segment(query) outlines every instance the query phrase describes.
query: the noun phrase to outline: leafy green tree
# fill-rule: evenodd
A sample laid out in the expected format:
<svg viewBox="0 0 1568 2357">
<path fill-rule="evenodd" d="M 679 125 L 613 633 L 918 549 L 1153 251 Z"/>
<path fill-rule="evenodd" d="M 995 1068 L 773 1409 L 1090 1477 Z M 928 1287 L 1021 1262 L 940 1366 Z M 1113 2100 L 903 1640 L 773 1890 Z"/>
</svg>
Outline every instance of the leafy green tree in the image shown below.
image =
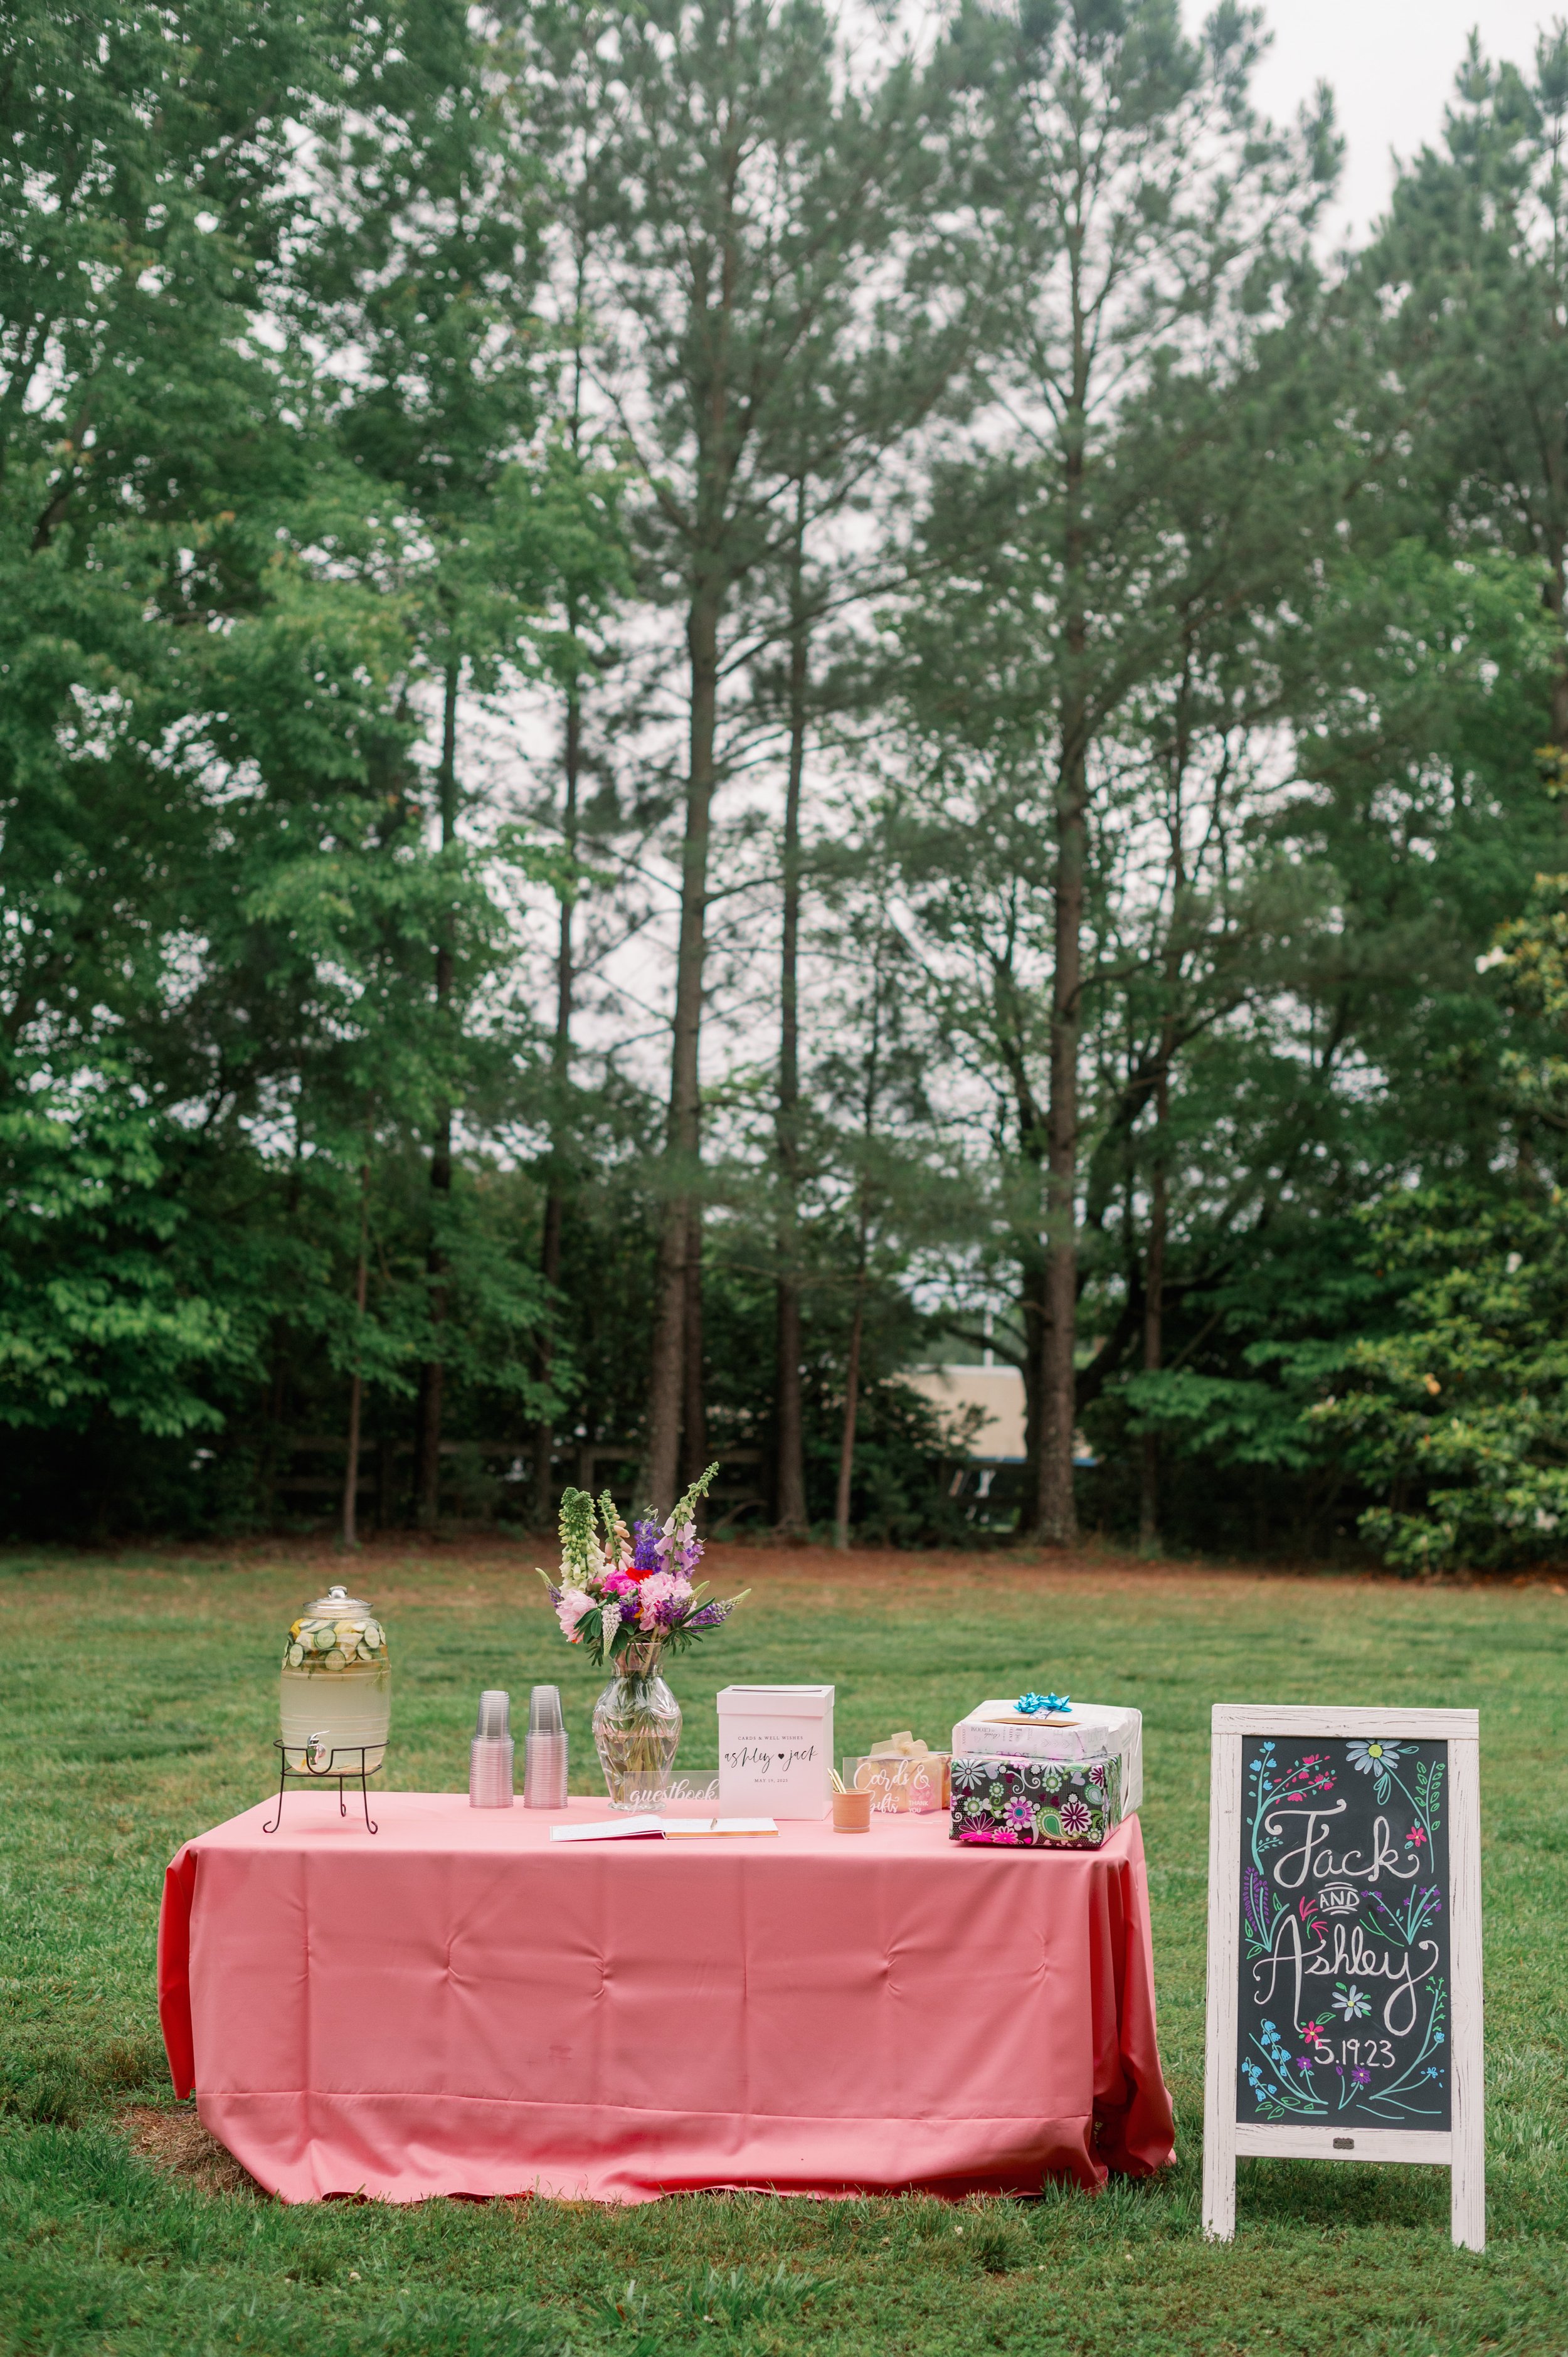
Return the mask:
<svg viewBox="0 0 1568 2357">
<path fill-rule="evenodd" d="M 337 234 L 311 256 L 306 281 L 313 318 L 327 324 L 341 365 L 336 432 L 355 469 L 416 516 L 426 554 L 407 582 L 411 694 L 439 708 L 439 756 L 417 784 L 428 791 L 444 858 L 456 864 L 461 823 L 479 798 L 462 785 L 459 740 L 463 702 L 514 684 L 539 669 L 553 608 L 564 597 L 570 617 L 595 602 L 613 553 L 594 528 L 603 521 L 590 485 L 556 439 L 538 440 L 550 391 L 536 302 L 543 205 L 540 145 L 495 102 L 491 44 L 452 0 L 406 0 L 394 51 L 379 77 L 377 124 L 344 115 L 322 167 L 336 202 Z M 426 1256 L 431 1352 L 421 1367 L 414 1479 L 416 1517 L 426 1527 L 437 1518 L 446 1362 L 461 1340 L 448 1330 L 455 1103 L 439 1098 L 432 1111 L 430 1232 Z M 435 1003 L 456 1047 L 467 1013 L 455 999 L 454 918 L 436 923 L 429 955 Z"/>
<path fill-rule="evenodd" d="M 1398 1195 L 1368 1212 L 1369 1245 L 1405 1287 L 1392 1331 L 1351 1343 L 1337 1386 L 1310 1413 L 1316 1428 L 1337 1441 L 1351 1469 L 1379 1501 L 1359 1514 L 1360 1533 L 1396 1568 L 1427 1571 L 1560 1557 L 1568 1520 L 1568 1358 L 1563 1339 L 1568 1299 L 1568 1227 L 1560 1189 L 1522 1189 L 1504 1203 L 1461 1184 Z"/>
<path fill-rule="evenodd" d="M 1423 149 L 1398 178 L 1386 224 L 1357 268 L 1384 316 L 1371 324 L 1388 382 L 1365 410 L 1367 428 L 1381 449 L 1377 500 L 1403 516 L 1406 529 L 1443 537 L 1456 529 L 1480 549 L 1500 546 L 1536 564 L 1558 639 L 1549 726 L 1552 744 L 1568 747 L 1568 360 L 1561 327 L 1568 304 L 1568 178 L 1563 161 L 1568 123 L 1568 32 L 1560 21 L 1541 35 L 1530 70 L 1488 62 L 1473 33 L 1439 145 Z"/>
<path fill-rule="evenodd" d="M 364 423 L 381 379 L 360 382 L 361 411 L 317 363 L 343 339 L 320 242 L 340 235 L 349 285 L 364 252 L 298 159 L 330 156 L 335 108 L 387 67 L 409 26 L 317 16 L 190 16 L 191 47 L 170 44 L 164 19 L 120 9 L 94 53 L 66 55 L 41 8 L 21 28 L 27 68 L 5 81 L 14 131 L 0 188 L 6 396 L 0 546 L 7 584 L 0 782 L 4 801 L 5 1287 L 12 1325 L 3 1411 L 10 1419 L 95 1437 L 127 1425 L 166 1440 L 252 1416 L 256 1390 L 295 1344 L 391 1386 L 415 1340 L 433 1356 L 427 1286 L 371 1334 L 355 1302 L 373 1168 L 399 1131 L 464 1098 L 490 1103 L 529 1036 L 495 986 L 511 950 L 470 850 L 426 844 L 421 690 L 432 665 L 436 468 L 410 488 L 386 475 Z M 498 462 L 484 524 L 512 513 L 510 574 L 487 574 L 492 608 L 535 596 L 542 528 Z M 474 1332 L 540 1322 L 537 1288 L 500 1283 L 491 1243 L 469 1254 L 488 1308 Z M 434 942 L 445 945 L 465 1018 L 422 1021 Z M 69 70 L 70 89 L 47 104 L 38 74 Z M 392 151 L 399 131 L 388 89 L 379 133 Z"/>
<path fill-rule="evenodd" d="M 1170 1167 L 1169 1351 L 1161 1369 L 1114 1369 L 1094 1426 L 1101 1446 L 1120 1456 L 1119 1418 L 1131 1407 L 1135 1433 L 1160 1432 L 1178 1490 L 1192 1494 L 1182 1463 L 1224 1469 L 1239 1492 L 1274 1476 L 1276 1511 L 1290 1497 L 1302 1544 L 1314 1544 L 1360 1477 L 1309 1411 L 1337 1379 L 1352 1346 L 1389 1333 L 1395 1277 L 1368 1259 L 1359 1211 L 1391 1189 L 1487 1185 L 1499 1154 L 1511 1159 L 1527 1132 L 1509 1075 L 1509 1025 L 1476 962 L 1557 842 L 1558 813 L 1530 751 L 1546 715 L 1552 638 L 1530 570 L 1503 558 L 1458 560 L 1405 541 L 1373 564 L 1333 566 L 1302 618 L 1296 784 L 1270 797 L 1262 844 L 1290 855 L 1277 879 L 1272 922 L 1246 949 L 1246 990 L 1225 1022 L 1193 1040 L 1173 1073 L 1167 1113 Z"/>
<path fill-rule="evenodd" d="M 1031 1089 L 1027 1149 L 1043 1162 L 1040 1292 L 1025 1299 L 1032 1429 L 1029 1528 L 1055 1543 L 1073 1537 L 1080 1098 L 1086 902 L 1093 873 L 1092 808 L 1134 695 L 1182 669 L 1184 602 L 1170 587 L 1189 553 L 1168 540 L 1170 478 L 1191 461 L 1180 375 L 1244 363 L 1250 323 L 1304 266 L 1302 241 L 1336 160 L 1327 119 L 1304 124 L 1299 141 L 1273 136 L 1252 113 L 1246 91 L 1258 45 L 1254 20 L 1223 8 L 1189 41 L 1169 0 L 1108 6 L 1070 4 L 1015 16 L 973 5 L 957 18 L 952 38 L 977 124 L 967 261 L 990 295 L 988 384 L 1007 445 L 938 479 L 927 533 L 945 568 L 910 630 L 919 664 L 917 703 L 934 735 L 1004 750 L 1008 770 L 1034 770 L 1036 796 L 1049 804 L 1050 1002 L 1044 1104 Z M 1230 404 L 1218 401 L 1209 415 L 1234 440 Z"/>
<path fill-rule="evenodd" d="M 378 666 L 360 610 L 343 617 L 345 693 L 329 719 L 307 683 L 324 643 L 311 582 L 280 516 L 288 503 L 311 535 L 341 525 L 337 491 L 314 476 L 308 438 L 283 425 L 278 384 L 252 334 L 308 211 L 290 167 L 295 143 L 369 53 L 328 12 L 191 8 L 173 42 L 166 13 L 130 2 L 84 41 L 79 15 L 48 4 L 12 10 L 0 32 L 0 807 L 5 926 L 0 950 L 0 1092 L 6 1137 L 14 1332 L 6 1413 L 27 1422 L 111 1416 L 164 1435 L 210 1424 L 200 1377 L 249 1339 L 215 1281 L 225 1256 L 177 1184 L 188 1139 L 170 1127 L 169 1105 L 223 1093 L 221 1048 L 190 1038 L 199 922 L 189 894 L 227 828 L 207 774 L 206 716 L 286 670 L 289 713 L 273 729 L 338 764 L 372 697 L 358 683 Z"/>
<path fill-rule="evenodd" d="M 1311 1413 L 1311 1422 L 1336 1439 L 1374 1502 L 1360 1516 L 1360 1531 L 1395 1567 L 1424 1571 L 1562 1557 L 1568 1536 L 1568 1202 L 1554 1178 L 1568 1123 L 1568 877 L 1541 876 L 1523 915 L 1503 927 L 1484 965 L 1519 1020 L 1503 1068 L 1521 1119 L 1515 1168 L 1456 1175 L 1444 1184 L 1394 1193 L 1365 1210 L 1369 1250 L 1400 1294 L 1384 1332 L 1355 1340 L 1345 1354 L 1343 1379 Z"/>
</svg>

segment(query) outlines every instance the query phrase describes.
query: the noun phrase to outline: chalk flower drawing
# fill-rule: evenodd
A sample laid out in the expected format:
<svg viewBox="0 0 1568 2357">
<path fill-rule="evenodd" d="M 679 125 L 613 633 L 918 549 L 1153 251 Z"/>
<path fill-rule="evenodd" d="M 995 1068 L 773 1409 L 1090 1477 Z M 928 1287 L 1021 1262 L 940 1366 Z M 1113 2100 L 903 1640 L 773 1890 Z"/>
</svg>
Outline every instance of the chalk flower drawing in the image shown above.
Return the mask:
<svg viewBox="0 0 1568 2357">
<path fill-rule="evenodd" d="M 1378 1739 L 1351 1739 L 1347 1746 L 1348 1758 L 1359 1772 L 1381 1776 L 1396 1764 L 1402 1755 L 1402 1747 Z"/>
</svg>

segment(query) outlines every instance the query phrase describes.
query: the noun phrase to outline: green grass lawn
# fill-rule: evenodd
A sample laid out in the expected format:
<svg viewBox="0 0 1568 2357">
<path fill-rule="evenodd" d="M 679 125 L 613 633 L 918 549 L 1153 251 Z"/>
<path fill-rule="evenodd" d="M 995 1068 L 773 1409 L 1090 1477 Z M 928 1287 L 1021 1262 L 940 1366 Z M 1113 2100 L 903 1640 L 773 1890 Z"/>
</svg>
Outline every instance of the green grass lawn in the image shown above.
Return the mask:
<svg viewBox="0 0 1568 2357">
<path fill-rule="evenodd" d="M 854 2357 L 970 2357 L 970 2352 L 1363 2352 L 1369 2357 L 1568 2351 L 1568 1948 L 1564 1748 L 1568 1601 L 1550 1587 L 1423 1589 L 1382 1581 L 1143 1571 L 1092 1558 L 1048 1572 L 1005 1562 L 714 1555 L 754 1586 L 732 1626 L 673 1673 L 688 1717 L 682 1768 L 715 1762 L 714 1689 L 736 1677 L 832 1678 L 842 1750 L 903 1725 L 935 1741 L 976 1698 L 1034 1684 L 1143 1706 L 1161 2043 L 1178 2112 L 1178 2161 L 1160 2180 L 1023 2202 L 687 2197 L 624 2212 L 533 2201 L 283 2208 L 207 2161 L 174 2169 L 142 2152 L 199 2147 L 167 2090 L 155 2015 L 154 1934 L 164 1864 L 180 1840 L 260 1798 L 267 1788 L 278 1650 L 285 1622 L 337 1568 L 327 1556 L 24 1558 L 0 1562 L 0 1773 L 4 1785 L 0 2222 L 0 2349 L 38 2354 L 259 2352 L 304 2357 L 654 2357 L 678 2351 Z M 1475 1705 L 1482 1711 L 1490 2245 L 1480 2256 L 1449 2247 L 1446 2171 L 1244 2161 L 1235 2245 L 1211 2250 L 1198 2233 L 1208 1707 L 1213 1699 Z M 597 1679 L 557 1639 L 527 1550 L 376 1548 L 353 1575 L 390 1623 L 394 1652 L 393 1785 L 462 1790 L 478 1689 L 555 1679 L 566 1694 L 579 1791 L 596 1789 L 586 1717 Z"/>
</svg>

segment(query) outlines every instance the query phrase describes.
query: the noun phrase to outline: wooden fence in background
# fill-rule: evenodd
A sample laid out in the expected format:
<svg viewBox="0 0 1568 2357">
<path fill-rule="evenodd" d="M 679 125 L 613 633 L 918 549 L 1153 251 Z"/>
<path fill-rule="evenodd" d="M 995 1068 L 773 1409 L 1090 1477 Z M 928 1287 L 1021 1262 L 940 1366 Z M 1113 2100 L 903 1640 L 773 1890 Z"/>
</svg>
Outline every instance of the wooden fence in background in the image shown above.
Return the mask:
<svg viewBox="0 0 1568 2357">
<path fill-rule="evenodd" d="M 478 1522 L 532 1520 L 533 1473 L 532 1452 L 515 1441 L 455 1440 L 442 1443 L 441 1509 L 444 1517 Z M 273 1469 L 267 1486 L 275 1511 L 317 1520 L 335 1519 L 343 1487 L 346 1441 L 341 1437 L 297 1435 L 274 1441 L 269 1452 Z M 598 1494 L 607 1487 L 628 1519 L 642 1501 L 634 1495 L 639 1451 L 635 1443 L 564 1439 L 553 1453 L 550 1516 L 553 1521 L 564 1489 L 573 1485 Z M 395 1527 L 411 1520 L 413 1442 L 382 1437 L 362 1443 L 357 1492 L 359 1519 L 364 1526 Z M 767 1513 L 761 1448 L 736 1444 L 713 1448 L 721 1469 L 710 1498 L 714 1523 L 732 1523 Z"/>
</svg>

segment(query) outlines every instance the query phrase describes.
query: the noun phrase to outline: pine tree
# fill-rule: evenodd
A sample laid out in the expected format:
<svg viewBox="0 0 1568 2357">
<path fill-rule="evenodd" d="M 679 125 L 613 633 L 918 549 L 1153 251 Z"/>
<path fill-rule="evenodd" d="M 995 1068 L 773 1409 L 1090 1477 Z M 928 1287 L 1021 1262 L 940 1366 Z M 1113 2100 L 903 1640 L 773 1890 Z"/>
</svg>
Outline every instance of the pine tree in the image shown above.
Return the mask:
<svg viewBox="0 0 1568 2357">
<path fill-rule="evenodd" d="M 1410 530 L 1443 537 L 1455 523 L 1481 547 L 1499 544 L 1537 563 L 1562 647 L 1551 712 L 1551 743 L 1568 748 L 1568 356 L 1562 329 L 1568 301 L 1568 32 L 1560 22 L 1539 38 L 1532 71 L 1488 62 L 1473 33 L 1439 146 L 1424 148 L 1399 178 L 1382 231 L 1358 263 L 1357 278 L 1377 302 L 1371 331 L 1391 383 L 1368 414 L 1404 428 L 1399 444 L 1384 429 L 1389 453 L 1379 487 Z"/>
<path fill-rule="evenodd" d="M 1075 1536 L 1074 1453 L 1085 917 L 1093 872 L 1092 805 L 1119 717 L 1140 678 L 1173 661 L 1167 616 L 1144 579 L 1158 551 L 1149 497 L 1183 450 L 1179 432 L 1125 442 L 1120 424 L 1130 401 L 1175 364 L 1232 339 L 1273 278 L 1298 267 L 1302 237 L 1334 158 L 1326 122 L 1305 124 L 1299 145 L 1268 136 L 1246 101 L 1257 36 L 1252 21 L 1223 10 L 1190 42 L 1168 0 L 1075 1 L 1016 17 L 972 5 L 960 15 L 952 38 L 960 69 L 973 91 L 979 155 L 972 184 L 972 267 L 991 292 L 989 385 L 1008 425 L 1010 450 L 940 483 L 929 536 L 955 570 L 919 617 L 919 640 L 938 664 L 921 692 L 928 708 L 954 711 L 956 730 L 986 733 L 998 713 L 1015 763 L 1031 753 L 1050 803 L 1052 941 L 1047 1082 L 1043 1124 L 1042 1202 L 1043 1265 L 1037 1302 L 1026 1299 L 1035 1478 L 1026 1523 L 1039 1538 L 1060 1544 Z M 989 547 L 975 535 L 977 508 L 992 527 Z M 998 646 L 989 667 L 983 640 L 993 619 Z"/>
<path fill-rule="evenodd" d="M 664 1509 L 673 1495 L 685 1420 L 687 1453 L 701 1452 L 701 1111 L 699 1060 L 726 629 L 738 584 L 788 545 L 791 515 L 779 512 L 779 485 L 801 476 L 801 405 L 820 374 L 819 346 L 848 306 L 865 258 L 887 242 L 889 213 L 908 203 L 921 149 L 909 126 L 925 100 L 912 66 L 901 62 L 863 97 L 849 86 L 830 19 L 814 5 L 780 12 L 761 0 L 660 0 L 651 9 L 576 8 L 552 21 L 558 48 L 548 53 L 557 118 L 574 126 L 562 152 L 579 158 L 596 231 L 585 293 L 605 339 L 596 373 L 644 486 L 651 568 L 682 614 L 687 685 L 681 882 L 670 1092 L 644 1470 L 646 1491 Z"/>
</svg>

